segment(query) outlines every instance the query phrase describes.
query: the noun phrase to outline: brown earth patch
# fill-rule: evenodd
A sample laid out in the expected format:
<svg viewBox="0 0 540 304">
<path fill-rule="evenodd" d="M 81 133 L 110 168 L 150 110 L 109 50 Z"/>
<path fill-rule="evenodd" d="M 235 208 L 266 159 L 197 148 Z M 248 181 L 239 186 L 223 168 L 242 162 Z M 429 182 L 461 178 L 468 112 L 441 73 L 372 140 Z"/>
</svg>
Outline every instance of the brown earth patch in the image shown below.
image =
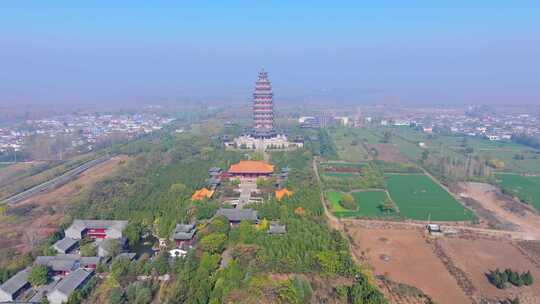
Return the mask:
<svg viewBox="0 0 540 304">
<path fill-rule="evenodd" d="M 522 233 L 524 239 L 533 240 L 540 240 L 540 217 L 537 213 L 533 212 L 521 203 L 506 197 L 500 193 L 499 189 L 491 185 L 482 183 L 461 183 L 460 186 L 463 192 L 459 194 L 463 197 L 470 198 L 481 204 L 483 208 L 487 209 L 502 221 L 509 222 L 518 227 L 518 231 Z"/>
<path fill-rule="evenodd" d="M 401 163 L 407 163 L 408 159 L 400 153 L 398 146 L 394 144 L 378 143 L 380 144 L 369 144 L 367 145 L 369 152 L 373 149 L 377 150 L 377 155 L 376 159 L 388 162 Z"/>
<path fill-rule="evenodd" d="M 455 280 L 449 273 L 442 262 L 434 253 L 421 232 L 415 229 L 406 230 L 390 229 L 368 229 L 357 226 L 347 226 L 348 234 L 354 241 L 353 251 L 356 256 L 360 256 L 370 264 L 375 275 L 383 275 L 390 280 L 415 287 L 438 303 L 470 303 L 471 301 L 460 288 Z M 394 295 L 388 298 L 399 298 Z"/>
<path fill-rule="evenodd" d="M 474 298 L 478 300 L 484 298 L 501 300 L 514 297 L 518 295 L 520 296 L 521 303 L 540 303 L 540 282 L 535 278 L 540 278 L 540 270 L 512 244 L 508 242 L 496 240 L 478 239 L 474 241 L 456 238 L 443 238 L 438 241 L 444 251 L 458 268 L 462 269 L 475 287 Z M 498 289 L 489 282 L 485 275 L 490 270 L 494 270 L 497 268 L 503 270 L 507 268 L 517 271 L 522 272 L 530 270 L 535 280 L 532 286 L 518 287 L 509 287 L 505 289 Z"/>
<path fill-rule="evenodd" d="M 90 186 L 107 176 L 111 175 L 120 167 L 122 163 L 130 158 L 127 156 L 117 156 L 109 160 L 85 171 L 74 180 L 50 192 L 39 194 L 19 203 L 15 206 L 9 207 L 5 215 L 0 221 L 0 249 L 4 250 L 15 249 L 21 252 L 25 252 L 52 233 L 57 230 L 58 226 L 66 219 L 67 210 L 74 199 Z"/>
</svg>

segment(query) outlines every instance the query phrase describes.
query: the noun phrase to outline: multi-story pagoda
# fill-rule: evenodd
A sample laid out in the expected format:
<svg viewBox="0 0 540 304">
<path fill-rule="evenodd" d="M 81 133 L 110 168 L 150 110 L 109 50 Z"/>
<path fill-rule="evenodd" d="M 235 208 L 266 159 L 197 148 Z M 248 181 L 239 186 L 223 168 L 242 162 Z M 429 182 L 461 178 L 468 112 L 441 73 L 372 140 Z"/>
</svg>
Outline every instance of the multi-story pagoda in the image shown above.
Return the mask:
<svg viewBox="0 0 540 304">
<path fill-rule="evenodd" d="M 273 149 L 289 149 L 303 146 L 303 142 L 297 141 L 289 142 L 286 135 L 275 130 L 274 125 L 274 110 L 272 86 L 268 78 L 268 73 L 263 69 L 258 73 L 258 78 L 255 84 L 255 89 L 253 95 L 253 102 L 252 106 L 253 116 L 253 128 L 239 137 L 235 138 L 233 142 L 226 142 L 228 147 L 244 149 L 256 149 L 260 150 Z"/>
<path fill-rule="evenodd" d="M 253 135 L 256 137 L 262 137 L 266 138 L 275 136 L 276 134 L 274 127 L 274 115 L 273 94 L 271 84 L 268 78 L 268 73 L 262 69 L 259 73 L 255 86 L 255 90 L 253 94 Z"/>
</svg>

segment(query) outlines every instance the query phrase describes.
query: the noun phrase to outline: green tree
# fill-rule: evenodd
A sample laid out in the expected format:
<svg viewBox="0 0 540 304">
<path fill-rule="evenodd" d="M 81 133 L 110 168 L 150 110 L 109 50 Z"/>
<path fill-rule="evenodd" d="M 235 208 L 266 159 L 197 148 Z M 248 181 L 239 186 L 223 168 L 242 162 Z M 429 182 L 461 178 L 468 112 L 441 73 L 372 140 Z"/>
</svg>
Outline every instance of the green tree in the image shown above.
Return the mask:
<svg viewBox="0 0 540 304">
<path fill-rule="evenodd" d="M 179 195 L 184 193 L 189 189 L 182 183 L 174 183 L 176 184 L 172 184 L 169 189 L 169 192 L 175 195 Z"/>
<path fill-rule="evenodd" d="M 526 286 L 529 286 L 533 284 L 533 278 L 529 270 L 521 275 L 521 278 L 523 282 Z"/>
<path fill-rule="evenodd" d="M 122 289 L 117 287 L 118 288 L 113 288 L 110 293 L 108 300 L 108 304 L 121 304 L 125 303 L 124 293 L 123 293 Z"/>
<path fill-rule="evenodd" d="M 48 282 L 49 278 L 49 268 L 46 266 L 40 265 L 36 265 L 31 268 L 29 275 L 28 273 L 28 282 L 34 287 L 40 286 L 45 284 Z"/>
<path fill-rule="evenodd" d="M 126 227 L 123 232 L 125 237 L 127 238 L 128 242 L 129 249 L 134 250 L 140 243 L 140 238 L 142 231 L 142 227 L 140 223 L 140 222 L 131 221 Z"/>
<path fill-rule="evenodd" d="M 208 235 L 203 237 L 199 242 L 199 248 L 200 248 L 204 251 L 208 252 L 212 254 L 216 253 L 220 253 L 223 251 L 227 237 L 225 234 L 221 233 L 212 233 Z"/>
<path fill-rule="evenodd" d="M 396 211 L 396 207 L 393 201 L 392 202 L 389 198 L 385 198 L 385 199 L 379 206 L 382 212 L 387 213 L 394 212 Z"/>
<path fill-rule="evenodd" d="M 112 257 L 114 257 L 121 253 L 122 249 L 122 246 L 119 240 L 113 239 L 105 239 L 103 245 L 103 249 L 105 249 L 107 256 Z"/>
<path fill-rule="evenodd" d="M 88 257 L 96 256 L 97 254 L 97 249 L 94 243 L 89 243 L 82 245 L 80 248 L 80 252 L 81 256 Z"/>
<path fill-rule="evenodd" d="M 227 218 L 223 216 L 215 218 L 210 222 L 210 228 L 212 232 L 227 234 L 228 234 L 230 227 L 229 223 Z"/>
<path fill-rule="evenodd" d="M 339 202 L 340 205 L 344 208 L 351 210 L 356 210 L 358 207 L 352 195 L 348 194 L 343 194 Z"/>
<path fill-rule="evenodd" d="M 300 299 L 297 291 L 292 285 L 290 280 L 286 280 L 278 283 L 277 289 L 277 293 L 278 303 L 289 304 L 298 304 L 300 303 Z"/>
</svg>

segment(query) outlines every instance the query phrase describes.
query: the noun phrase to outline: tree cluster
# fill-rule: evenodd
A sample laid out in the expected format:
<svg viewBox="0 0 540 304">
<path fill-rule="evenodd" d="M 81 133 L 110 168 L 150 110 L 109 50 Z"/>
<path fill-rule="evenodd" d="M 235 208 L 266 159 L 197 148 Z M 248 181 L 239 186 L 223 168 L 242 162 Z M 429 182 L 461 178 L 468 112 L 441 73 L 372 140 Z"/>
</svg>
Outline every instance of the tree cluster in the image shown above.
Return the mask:
<svg viewBox="0 0 540 304">
<path fill-rule="evenodd" d="M 521 273 L 521 274 L 508 268 L 501 272 L 499 269 L 497 269 L 486 274 L 486 275 L 490 283 L 496 286 L 497 288 L 502 289 L 506 288 L 508 283 L 518 287 L 532 285 L 533 281 L 533 277 L 529 271 Z"/>
</svg>

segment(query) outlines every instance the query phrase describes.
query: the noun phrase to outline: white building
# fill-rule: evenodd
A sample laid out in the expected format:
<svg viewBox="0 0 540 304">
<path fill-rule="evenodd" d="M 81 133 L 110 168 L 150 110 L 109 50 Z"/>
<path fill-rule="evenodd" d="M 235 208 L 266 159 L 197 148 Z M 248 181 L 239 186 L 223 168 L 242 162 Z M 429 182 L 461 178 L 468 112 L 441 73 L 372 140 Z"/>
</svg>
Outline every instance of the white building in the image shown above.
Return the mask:
<svg viewBox="0 0 540 304">
<path fill-rule="evenodd" d="M 279 134 L 274 137 L 266 138 L 259 137 L 255 137 L 250 135 L 243 135 L 239 137 L 235 138 L 233 142 L 226 143 L 227 146 L 237 148 L 243 149 L 266 150 L 288 149 L 295 148 L 303 148 L 303 142 L 290 142 L 285 134 Z"/>
</svg>

